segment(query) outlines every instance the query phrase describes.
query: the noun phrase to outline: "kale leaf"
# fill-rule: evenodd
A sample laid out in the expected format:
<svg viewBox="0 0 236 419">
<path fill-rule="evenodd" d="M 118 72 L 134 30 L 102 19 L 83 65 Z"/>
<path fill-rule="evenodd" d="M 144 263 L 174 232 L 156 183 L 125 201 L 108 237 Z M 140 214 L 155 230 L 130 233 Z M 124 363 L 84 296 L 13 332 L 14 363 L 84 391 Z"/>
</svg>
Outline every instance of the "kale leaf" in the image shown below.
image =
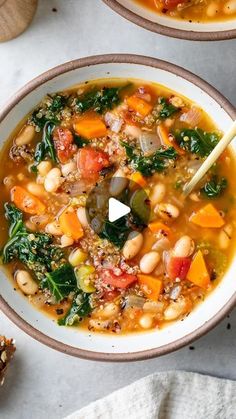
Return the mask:
<svg viewBox="0 0 236 419">
<path fill-rule="evenodd" d="M 30 170 L 34 171 L 39 163 L 47 156 L 54 162 L 57 162 L 57 158 L 55 149 L 54 144 L 52 138 L 52 133 L 55 127 L 55 125 L 54 124 L 50 122 L 46 122 L 46 123 L 43 129 L 43 134 L 41 142 L 38 143 L 36 147 L 34 158 L 35 163 Z"/>
<path fill-rule="evenodd" d="M 37 127 L 41 130 L 43 129 L 46 124 L 46 123 L 50 122 L 55 125 L 56 125 L 60 122 L 58 118 L 57 119 L 53 113 L 49 116 L 48 114 L 47 116 L 43 115 L 40 117 L 37 115 L 41 112 L 39 110 L 35 110 L 32 114 L 29 120 L 29 121 L 34 123 L 36 127 Z"/>
<path fill-rule="evenodd" d="M 67 102 L 67 98 L 65 96 L 56 94 L 58 95 L 53 96 L 52 98 L 52 102 L 50 106 L 49 105 L 49 110 L 53 112 L 58 112 L 60 111 L 66 106 Z"/>
<path fill-rule="evenodd" d="M 82 113 L 90 109 L 92 109 L 98 113 L 102 114 L 107 110 L 111 109 L 119 103 L 120 99 L 119 94 L 120 88 L 109 88 L 105 87 L 100 90 L 94 90 L 87 93 L 81 98 L 78 98 L 76 103 L 78 111 Z"/>
<path fill-rule="evenodd" d="M 159 101 L 162 106 L 162 108 L 159 113 L 159 117 L 162 119 L 165 119 L 169 117 L 175 113 L 179 111 L 179 108 L 178 108 L 173 105 L 165 98 L 161 98 L 160 101 Z"/>
<path fill-rule="evenodd" d="M 55 298 L 58 303 L 64 298 L 69 295 L 69 293 L 75 290 L 77 284 L 76 279 L 73 268 L 69 263 L 66 263 L 61 266 L 55 270 L 51 272 L 46 273 L 44 278 L 41 283 L 42 287 L 49 289 L 51 293 Z"/>
<path fill-rule="evenodd" d="M 118 221 L 111 222 L 107 219 L 104 223 L 103 228 L 99 236 L 104 239 L 108 239 L 111 242 L 116 246 L 120 248 L 122 248 L 126 240 L 128 235 L 131 230 L 128 224 L 128 218 L 129 217 L 125 216 L 117 220 Z"/>
<path fill-rule="evenodd" d="M 27 266 L 30 270 L 34 271 L 37 278 L 41 281 L 45 276 L 48 271 L 51 271 L 53 266 L 63 263 L 64 254 L 60 248 L 52 244 L 52 238 L 50 235 L 41 233 L 32 233 L 27 230 L 23 222 L 22 212 L 12 204 L 6 203 L 5 206 L 5 217 L 10 221 L 9 234 L 9 239 L 2 250 L 2 257 L 3 263 L 9 263 L 12 259 L 17 259 Z"/>
<path fill-rule="evenodd" d="M 219 136 L 215 133 L 208 133 L 199 128 L 194 129 L 186 129 L 179 131 L 175 132 L 175 138 L 178 142 L 179 146 L 185 150 L 198 155 L 202 157 L 208 156 L 217 144 L 219 140 Z"/>
<path fill-rule="evenodd" d="M 168 168 L 169 162 L 171 160 L 175 160 L 178 155 L 176 151 L 172 146 L 166 149 L 160 148 L 154 153 L 150 156 L 146 157 L 146 156 L 135 154 L 135 148 L 126 143 L 122 141 L 121 144 L 125 147 L 127 156 L 130 161 L 131 161 L 133 168 L 141 173 L 145 176 L 150 176 L 156 172 L 161 172 Z"/>
<path fill-rule="evenodd" d="M 209 181 L 205 183 L 205 184 L 202 189 L 201 187 L 201 192 L 209 198 L 212 199 L 219 197 L 223 193 L 226 188 L 228 184 L 227 180 L 228 179 L 224 178 L 219 179 L 217 176 L 213 176 Z"/>
<path fill-rule="evenodd" d="M 78 322 L 83 318 L 87 316 L 92 310 L 92 308 L 90 302 L 90 294 L 82 292 L 80 291 L 81 290 L 77 291 L 74 297 L 72 304 L 70 308 L 64 317 L 58 320 L 58 324 L 61 326 L 71 326 Z"/>
</svg>

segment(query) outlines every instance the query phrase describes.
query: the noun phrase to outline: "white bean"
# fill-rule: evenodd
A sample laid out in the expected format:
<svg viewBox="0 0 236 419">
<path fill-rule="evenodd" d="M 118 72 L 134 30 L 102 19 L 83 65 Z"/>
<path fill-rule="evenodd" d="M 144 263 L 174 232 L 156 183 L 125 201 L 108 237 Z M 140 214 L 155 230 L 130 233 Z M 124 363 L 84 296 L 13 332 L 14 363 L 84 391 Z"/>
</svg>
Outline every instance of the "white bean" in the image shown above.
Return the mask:
<svg viewBox="0 0 236 419">
<path fill-rule="evenodd" d="M 150 329 L 152 327 L 153 323 L 153 316 L 150 314 L 145 314 L 141 316 L 139 320 L 139 325 L 144 329 Z"/>
<path fill-rule="evenodd" d="M 217 2 L 214 1 L 210 3 L 207 8 L 206 13 L 208 17 L 213 17 L 218 13 L 219 9 L 219 4 L 218 6 Z"/>
<path fill-rule="evenodd" d="M 152 251 L 147 253 L 141 258 L 140 263 L 140 269 L 142 273 L 148 274 L 152 272 L 157 266 L 159 263 L 161 258 L 159 253 L 155 252 L 156 251 Z"/>
<path fill-rule="evenodd" d="M 220 249 L 224 250 L 228 248 L 230 244 L 231 238 L 232 240 L 233 228 L 231 224 L 228 224 L 224 226 L 219 235 L 219 245 Z"/>
<path fill-rule="evenodd" d="M 73 245 L 74 241 L 71 237 L 69 237 L 66 235 L 62 235 L 61 238 L 61 247 L 63 248 L 68 247 Z"/>
<path fill-rule="evenodd" d="M 154 206 L 162 202 L 166 193 L 166 188 L 164 184 L 162 183 L 157 183 L 154 187 L 151 194 L 150 199 L 153 206 Z"/>
<path fill-rule="evenodd" d="M 117 316 L 119 312 L 119 306 L 113 303 L 107 303 L 109 304 L 105 304 L 103 308 L 98 310 L 96 314 L 98 316 L 102 318 L 109 318 L 113 316 Z"/>
<path fill-rule="evenodd" d="M 128 125 L 128 124 L 125 126 L 124 133 L 127 135 L 131 137 L 136 138 L 138 139 L 140 136 L 142 132 L 141 129 L 133 125 Z"/>
<path fill-rule="evenodd" d="M 35 294 L 38 290 L 38 286 L 37 283 L 36 283 L 28 272 L 24 270 L 18 270 L 16 273 L 15 278 L 18 285 L 18 286 L 23 293 L 27 295 L 31 295 Z"/>
<path fill-rule="evenodd" d="M 75 171 L 77 168 L 76 163 L 73 161 L 69 162 L 68 163 L 61 166 L 61 171 L 63 176 L 66 177 L 71 173 Z"/>
<path fill-rule="evenodd" d="M 33 140 L 35 133 L 35 129 L 34 127 L 30 125 L 26 125 L 20 132 L 16 138 L 15 140 L 15 144 L 18 146 L 20 146 L 28 144 Z"/>
<path fill-rule="evenodd" d="M 177 257 L 189 257 L 193 252 L 195 247 L 194 242 L 189 236 L 185 235 L 186 236 L 182 236 L 175 244 L 174 249 L 174 255 Z"/>
<path fill-rule="evenodd" d="M 85 228 L 89 226 L 87 211 L 85 207 L 81 207 L 77 209 L 77 216 L 79 220 L 81 225 Z"/>
<path fill-rule="evenodd" d="M 52 165 L 50 161 L 41 161 L 37 167 L 37 168 L 39 175 L 43 177 L 47 175 L 52 168 Z"/>
<path fill-rule="evenodd" d="M 186 310 L 186 302 L 184 298 L 180 298 L 176 301 L 172 301 L 166 309 L 165 308 L 164 315 L 164 319 L 170 321 L 170 320 L 174 320 L 181 316 Z"/>
<path fill-rule="evenodd" d="M 110 195 L 114 196 L 118 196 L 126 187 L 128 183 L 128 180 L 125 175 L 123 170 L 122 169 L 118 169 L 114 174 L 111 179 L 110 183 L 109 190 Z"/>
<path fill-rule="evenodd" d="M 154 212 L 158 214 L 159 216 L 165 220 L 169 220 L 173 218 L 178 218 L 180 212 L 178 208 L 172 204 L 166 203 L 162 203 L 164 204 L 159 204 L 155 207 Z"/>
<path fill-rule="evenodd" d="M 223 11 L 224 13 L 229 15 L 235 13 L 236 11 L 236 0 L 230 0 L 226 2 L 223 8 Z"/>
<path fill-rule="evenodd" d="M 128 260 L 134 258 L 139 252 L 141 249 L 143 242 L 143 234 L 135 231 L 131 231 L 133 232 L 129 233 L 128 238 L 124 245 L 123 250 L 123 255 L 127 261 Z"/>
<path fill-rule="evenodd" d="M 61 229 L 59 223 L 58 223 L 55 221 L 52 222 L 46 225 L 45 230 L 48 234 L 50 234 L 54 236 L 62 236 L 63 234 L 62 230 Z"/>
<path fill-rule="evenodd" d="M 171 246 L 170 240 L 168 238 L 164 237 L 161 238 L 154 243 L 152 247 L 152 250 L 161 251 L 165 250 L 169 250 Z"/>
<path fill-rule="evenodd" d="M 61 172 L 59 168 L 52 168 L 45 177 L 44 186 L 47 192 L 56 192 L 58 188 L 59 188 L 63 181 L 61 177 Z"/>
<path fill-rule="evenodd" d="M 41 198 L 45 196 L 45 190 L 43 186 L 34 182 L 29 182 L 27 185 L 27 190 L 32 194 L 38 197 L 42 197 Z"/>
</svg>

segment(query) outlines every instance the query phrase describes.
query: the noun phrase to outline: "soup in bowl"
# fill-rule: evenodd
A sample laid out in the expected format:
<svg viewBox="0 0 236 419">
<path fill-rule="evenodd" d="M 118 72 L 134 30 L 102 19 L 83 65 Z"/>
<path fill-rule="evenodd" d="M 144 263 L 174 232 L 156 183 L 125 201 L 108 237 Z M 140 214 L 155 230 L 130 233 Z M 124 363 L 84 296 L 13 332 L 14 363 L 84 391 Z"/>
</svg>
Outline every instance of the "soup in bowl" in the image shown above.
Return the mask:
<svg viewBox="0 0 236 419">
<path fill-rule="evenodd" d="M 235 0 L 230 0 L 226 1 L 220 0 L 144 0 L 103 0 L 107 5 L 126 18 L 143 27 L 157 33 L 178 38 L 194 40 L 218 40 L 235 38 L 236 34 L 236 4 Z"/>
<path fill-rule="evenodd" d="M 236 169 L 233 149 L 225 152 L 188 199 L 183 197 L 183 188 L 215 146 L 230 123 L 234 111 L 212 88 L 183 70 L 155 60 L 129 56 L 106 56 L 76 61 L 53 70 L 30 84 L 7 110 L 2 122 L 2 135 L 6 140 L 2 152 L 1 188 L 2 264 L 7 279 L 2 279 L 2 307 L 22 328 L 49 345 L 72 354 L 97 359 L 138 359 L 167 352 L 186 343 L 216 323 L 233 303 L 235 288 L 232 278 L 235 237 L 235 218 L 234 181 L 230 173 Z M 14 120 L 15 130 L 11 132 L 8 119 Z"/>
</svg>

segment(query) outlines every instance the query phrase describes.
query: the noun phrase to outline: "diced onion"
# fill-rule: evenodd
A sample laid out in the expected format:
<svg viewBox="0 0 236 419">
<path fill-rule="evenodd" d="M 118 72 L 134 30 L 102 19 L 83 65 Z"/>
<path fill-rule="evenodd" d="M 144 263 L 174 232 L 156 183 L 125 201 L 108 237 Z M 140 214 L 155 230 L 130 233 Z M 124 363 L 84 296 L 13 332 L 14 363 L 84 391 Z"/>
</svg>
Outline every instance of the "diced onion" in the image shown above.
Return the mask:
<svg viewBox="0 0 236 419">
<path fill-rule="evenodd" d="M 106 125 L 114 132 L 117 133 L 119 133 L 123 124 L 123 120 L 116 115 L 110 112 L 107 112 L 104 117 Z"/>
<path fill-rule="evenodd" d="M 193 106 L 188 112 L 184 113 L 180 116 L 180 121 L 184 122 L 189 125 L 193 127 L 197 126 L 202 118 L 202 111 L 198 108 Z"/>
<path fill-rule="evenodd" d="M 156 134 L 148 132 L 142 132 L 139 139 L 140 141 L 140 146 L 142 150 L 145 155 L 149 155 L 153 154 L 156 150 L 160 148 L 161 144 L 161 142 L 159 136 Z"/>
</svg>

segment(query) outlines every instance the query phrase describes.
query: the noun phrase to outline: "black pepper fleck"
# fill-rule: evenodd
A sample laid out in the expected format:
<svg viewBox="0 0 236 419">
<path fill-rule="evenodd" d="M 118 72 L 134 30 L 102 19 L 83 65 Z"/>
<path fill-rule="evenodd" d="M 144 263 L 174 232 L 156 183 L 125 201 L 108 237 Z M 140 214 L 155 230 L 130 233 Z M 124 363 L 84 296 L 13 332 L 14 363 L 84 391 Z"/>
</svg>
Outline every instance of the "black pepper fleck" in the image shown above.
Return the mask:
<svg viewBox="0 0 236 419">
<path fill-rule="evenodd" d="M 189 350 L 195 350 L 195 347 L 193 346 L 189 346 Z"/>
<path fill-rule="evenodd" d="M 230 330 L 231 328 L 231 324 L 229 322 L 227 325 L 227 330 Z"/>
<path fill-rule="evenodd" d="M 58 11 L 57 8 L 53 7 L 52 10 L 52 12 L 57 12 Z"/>
<path fill-rule="evenodd" d="M 64 313 L 64 310 L 59 308 L 57 308 L 56 311 L 57 315 L 60 315 Z"/>
</svg>

